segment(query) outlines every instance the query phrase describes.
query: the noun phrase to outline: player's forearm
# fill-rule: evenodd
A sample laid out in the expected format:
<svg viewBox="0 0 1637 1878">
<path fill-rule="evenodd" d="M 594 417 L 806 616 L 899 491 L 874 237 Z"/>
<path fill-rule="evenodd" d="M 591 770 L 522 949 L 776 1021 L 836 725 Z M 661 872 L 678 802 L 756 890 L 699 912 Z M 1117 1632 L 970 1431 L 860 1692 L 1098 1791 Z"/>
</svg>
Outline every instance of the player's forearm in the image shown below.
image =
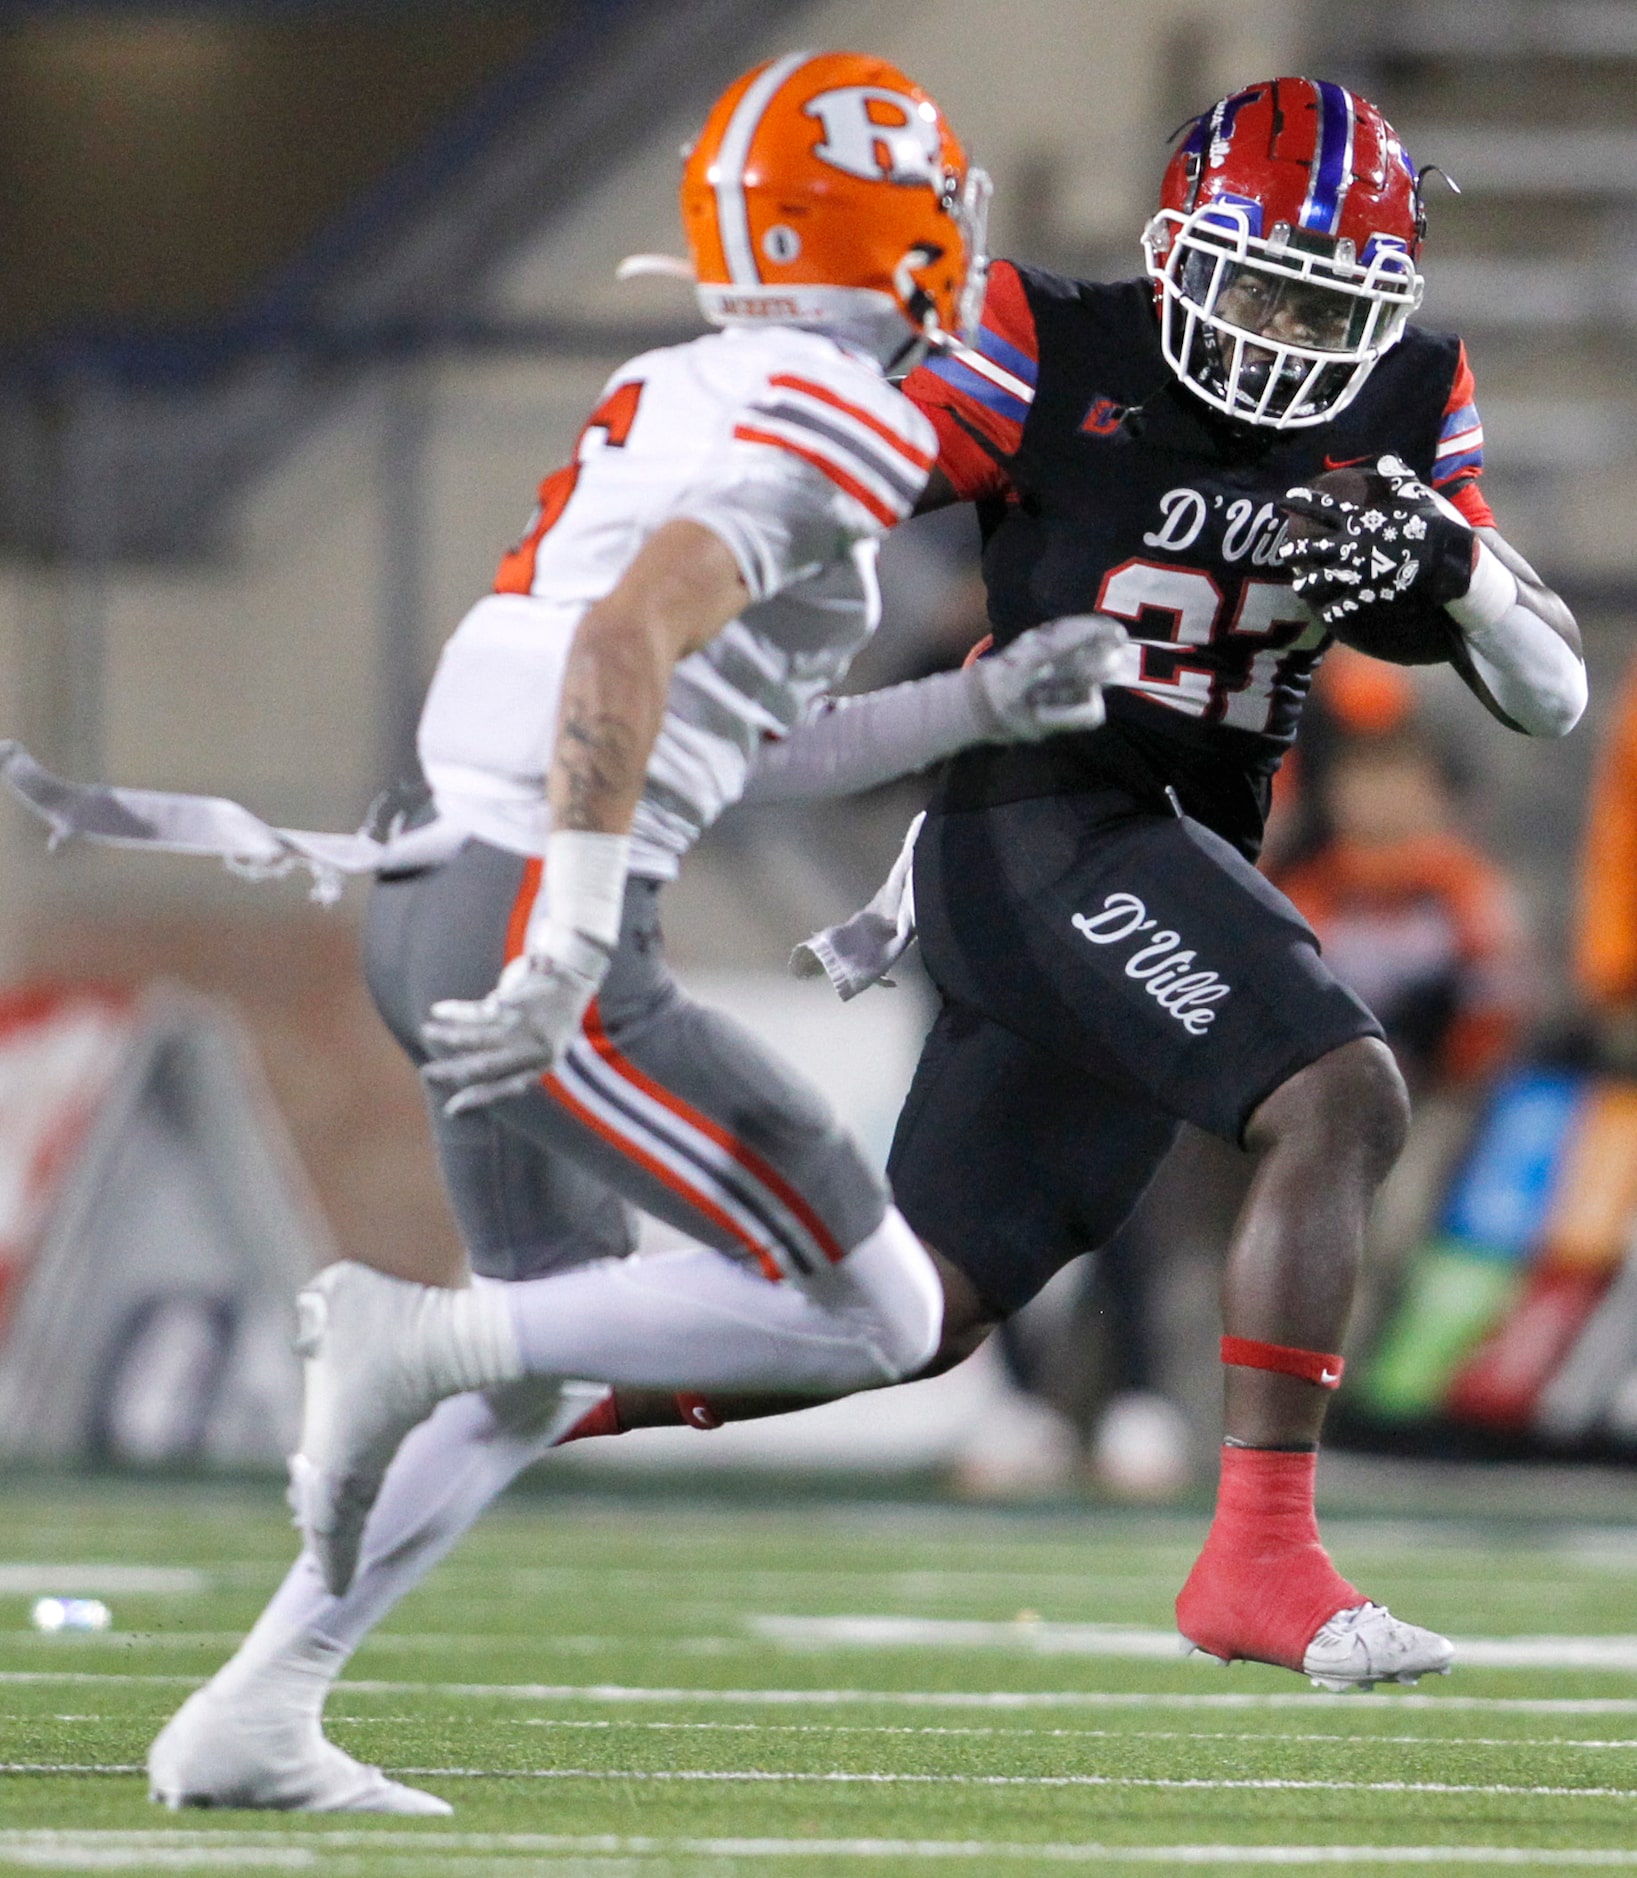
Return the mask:
<svg viewBox="0 0 1637 1878">
<path fill-rule="evenodd" d="M 578 625 L 566 662 L 547 792 L 553 831 L 548 841 L 546 885 L 529 932 L 530 950 L 546 947 L 546 932 L 581 934 L 611 948 L 618 934 L 629 832 L 664 715 L 672 672 L 680 659 L 709 641 L 740 609 L 746 593 L 737 563 L 721 539 L 697 522 L 676 520 L 655 531 L 615 589 L 589 609 Z"/>
<path fill-rule="evenodd" d="M 576 630 L 565 666 L 556 740 L 546 788 L 554 830 L 620 834 L 628 830 L 644 784 L 647 764 L 660 728 L 673 669 L 680 659 L 709 642 L 741 609 L 748 595 L 736 561 L 724 542 L 708 528 L 689 519 L 666 522 L 645 543 L 616 587 L 587 611 Z"/>
<path fill-rule="evenodd" d="M 969 661 L 963 669 L 852 698 L 828 701 L 818 716 L 796 727 L 782 745 L 765 747 L 751 792 L 760 800 L 850 793 L 922 768 L 979 742 L 1034 742 L 1050 736 L 1094 729 L 1104 721 L 1102 687 L 1135 671 L 1124 626 L 1102 615 L 1069 615 L 1031 628 L 998 653 Z"/>
<path fill-rule="evenodd" d="M 1446 608 L 1462 631 L 1461 674 L 1485 704 L 1512 727 L 1532 736 L 1559 737 L 1573 728 L 1584 711 L 1588 693 L 1578 627 L 1568 607 L 1494 529 L 1479 530 L 1480 546 L 1471 590 Z"/>
<path fill-rule="evenodd" d="M 548 783 L 553 828 L 547 843 L 545 889 L 536 902 L 526 940 L 526 952 L 572 962 L 594 978 L 617 942 L 621 923 L 631 824 L 644 782 L 648 758 L 658 734 L 672 662 L 652 636 L 635 629 L 617 608 L 601 614 L 595 607 L 580 624 L 566 667 L 555 748 Z"/>
<path fill-rule="evenodd" d="M 995 722 L 970 671 L 954 671 L 856 696 L 827 700 L 817 715 L 793 727 L 787 738 L 762 745 L 746 786 L 745 800 L 763 803 L 856 793 L 927 767 L 975 743 L 997 735 Z"/>
<path fill-rule="evenodd" d="M 628 831 L 643 788 L 648 761 L 659 732 L 674 659 L 653 634 L 619 608 L 593 607 L 582 620 L 566 663 L 554 753 L 547 783 L 553 830 L 623 835 Z"/>
</svg>

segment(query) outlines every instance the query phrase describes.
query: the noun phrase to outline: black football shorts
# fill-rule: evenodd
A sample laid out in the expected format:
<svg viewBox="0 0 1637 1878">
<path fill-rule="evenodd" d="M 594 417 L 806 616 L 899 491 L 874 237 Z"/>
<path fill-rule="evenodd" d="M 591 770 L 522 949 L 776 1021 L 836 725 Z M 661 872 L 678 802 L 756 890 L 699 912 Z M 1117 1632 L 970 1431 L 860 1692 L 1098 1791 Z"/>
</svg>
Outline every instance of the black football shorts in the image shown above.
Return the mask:
<svg viewBox="0 0 1637 1878">
<path fill-rule="evenodd" d="M 944 1002 L 898 1124 L 889 1170 L 898 1204 L 919 1234 L 967 1273 L 988 1305 L 1004 1313 L 1018 1307 L 1072 1256 L 1103 1244 L 1129 1215 L 1185 1120 L 1237 1145 L 1258 1105 L 1295 1072 L 1349 1041 L 1382 1033 L 1372 1014 L 1323 964 L 1313 932 L 1289 902 L 1228 844 L 1193 819 L 1155 812 L 1119 791 L 1052 796 L 929 815 L 916 849 L 916 914 L 924 958 Z"/>
</svg>

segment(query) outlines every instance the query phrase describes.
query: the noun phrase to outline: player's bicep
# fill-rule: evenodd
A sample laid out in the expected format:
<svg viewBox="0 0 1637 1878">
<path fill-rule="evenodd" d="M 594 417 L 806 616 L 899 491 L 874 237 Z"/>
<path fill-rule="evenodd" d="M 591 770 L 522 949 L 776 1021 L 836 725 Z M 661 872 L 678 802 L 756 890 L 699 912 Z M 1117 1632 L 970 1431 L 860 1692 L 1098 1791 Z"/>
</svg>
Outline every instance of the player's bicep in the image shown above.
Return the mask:
<svg viewBox="0 0 1637 1878">
<path fill-rule="evenodd" d="M 668 520 L 648 538 L 614 588 L 587 613 L 588 638 L 603 633 L 643 635 L 661 655 L 673 662 L 704 646 L 746 607 L 749 596 L 740 565 L 729 544 L 709 525 L 688 517 Z"/>
</svg>

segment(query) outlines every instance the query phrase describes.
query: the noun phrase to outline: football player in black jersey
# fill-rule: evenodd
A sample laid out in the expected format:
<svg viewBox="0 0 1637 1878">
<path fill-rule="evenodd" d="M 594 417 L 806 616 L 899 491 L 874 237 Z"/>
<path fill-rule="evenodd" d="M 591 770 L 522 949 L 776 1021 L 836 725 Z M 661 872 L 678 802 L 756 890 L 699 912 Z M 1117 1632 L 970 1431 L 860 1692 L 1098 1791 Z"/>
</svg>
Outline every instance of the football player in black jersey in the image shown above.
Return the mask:
<svg viewBox="0 0 1637 1878">
<path fill-rule="evenodd" d="M 915 905 L 924 955 L 943 1002 L 900 1121 L 889 1170 L 899 1202 L 919 1234 L 952 1264 L 946 1348 L 1020 1306 L 1068 1259 L 1107 1240 L 1135 1205 L 1185 1119 L 1260 1157 L 1223 1278 L 1226 1437 L 1216 1521 L 1176 1607 L 1183 1636 L 1216 1656 L 1281 1663 L 1341 1686 L 1446 1668 L 1451 1646 L 1370 1603 L 1331 1566 L 1313 1522 L 1312 1474 L 1372 1201 L 1405 1136 L 1407 1097 L 1375 1019 L 1326 969 L 1308 926 L 1255 869 L 1270 784 L 1331 627 L 1384 598 L 1437 622 L 1457 668 L 1496 716 L 1533 736 L 1570 730 L 1587 695 L 1573 617 L 1499 534 L 1479 488 L 1483 437 L 1461 341 L 1407 324 L 1421 297 L 1422 180 L 1377 109 L 1339 85 L 1291 77 L 1246 87 L 1193 122 L 1165 174 L 1162 206 L 1145 233 L 1149 278 L 1095 285 L 1000 262 L 992 270 L 977 348 L 943 354 L 905 382 L 941 433 L 940 465 L 924 503 L 976 502 L 995 644 L 1057 614 L 1113 614 L 1143 646 L 1127 683 L 1109 689 L 1103 727 L 1038 746 L 971 749 L 947 765 L 916 848 Z M 1381 466 L 1368 504 L 1347 505 L 1311 490 L 1312 479 L 1346 465 Z M 1287 511 L 1330 524 L 1286 540 Z"/>
</svg>

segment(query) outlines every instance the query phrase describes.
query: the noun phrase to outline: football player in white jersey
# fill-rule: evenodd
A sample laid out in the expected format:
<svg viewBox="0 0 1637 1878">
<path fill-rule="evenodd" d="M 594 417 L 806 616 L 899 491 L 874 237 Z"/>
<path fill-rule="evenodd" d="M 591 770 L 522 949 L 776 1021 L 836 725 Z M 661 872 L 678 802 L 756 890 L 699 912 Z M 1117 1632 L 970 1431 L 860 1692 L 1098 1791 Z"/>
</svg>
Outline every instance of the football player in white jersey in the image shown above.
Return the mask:
<svg viewBox="0 0 1637 1878">
<path fill-rule="evenodd" d="M 828 713 L 813 736 L 789 738 L 874 629 L 877 538 L 913 510 L 937 453 L 933 427 L 887 380 L 931 341 L 952 339 L 981 294 L 986 177 L 971 167 L 934 102 L 896 68 L 858 54 L 792 55 L 749 72 L 718 101 L 685 165 L 682 208 L 710 337 L 635 359 L 612 378 L 567 467 L 545 481 L 530 529 L 447 645 L 422 714 L 420 753 L 441 823 L 465 838 L 444 858 L 382 873 L 368 916 L 366 967 L 381 1012 L 436 1090 L 434 1125 L 453 1204 L 479 1277 L 464 1289 L 422 1288 L 351 1263 L 330 1267 L 301 1298 L 308 1395 L 291 1488 L 308 1547 L 239 1654 L 166 1726 L 148 1757 L 153 1794 L 167 1803 L 442 1813 L 446 1804 L 361 1766 L 323 1739 L 318 1718 L 328 1684 L 369 1627 L 443 1553 L 514 1474 L 605 1402 L 608 1385 L 827 1396 L 916 1374 L 939 1346 L 943 1297 L 935 1260 L 899 1216 L 881 1180 L 814 1091 L 729 1022 L 683 997 L 661 959 L 655 899 L 690 844 L 758 771 L 764 790 L 860 786 L 981 738 L 1031 737 L 1094 720 L 1123 635 L 1106 621 L 1058 621 L 1017 654 Z M 691 1250 L 633 1258 L 633 1206 L 660 1216 L 698 1242 Z"/>
</svg>

